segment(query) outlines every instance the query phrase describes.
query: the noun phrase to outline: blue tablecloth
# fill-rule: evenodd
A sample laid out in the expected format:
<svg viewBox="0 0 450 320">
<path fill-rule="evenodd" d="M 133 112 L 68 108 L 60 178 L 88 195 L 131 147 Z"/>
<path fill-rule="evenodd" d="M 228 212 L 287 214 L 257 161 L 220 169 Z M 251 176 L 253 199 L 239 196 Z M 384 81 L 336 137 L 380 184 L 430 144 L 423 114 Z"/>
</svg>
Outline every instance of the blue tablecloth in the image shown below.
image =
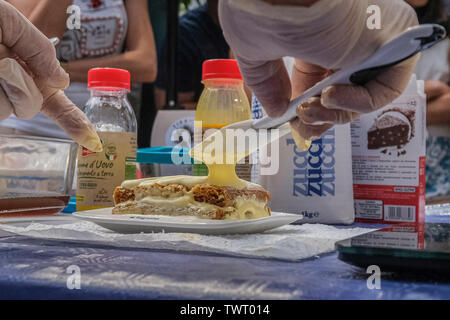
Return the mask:
<svg viewBox="0 0 450 320">
<path fill-rule="evenodd" d="M 134 298 L 155 299 L 450 299 L 450 276 L 436 274 L 431 276 L 396 273 L 382 273 L 381 289 L 368 290 L 366 283 L 368 276 L 363 269 L 349 265 L 337 259 L 337 252 L 296 263 L 259 259 L 248 259 L 202 254 L 187 254 L 170 252 L 113 248 L 35 239 L 0 233 L 0 298 L 67 299 L 93 299 L 97 298 L 118 299 Z M 66 285 L 73 275 L 67 272 L 74 265 L 80 269 L 81 288 L 70 290 Z M 442 217 L 434 216 L 432 222 L 450 222 L 450 216 Z"/>
</svg>

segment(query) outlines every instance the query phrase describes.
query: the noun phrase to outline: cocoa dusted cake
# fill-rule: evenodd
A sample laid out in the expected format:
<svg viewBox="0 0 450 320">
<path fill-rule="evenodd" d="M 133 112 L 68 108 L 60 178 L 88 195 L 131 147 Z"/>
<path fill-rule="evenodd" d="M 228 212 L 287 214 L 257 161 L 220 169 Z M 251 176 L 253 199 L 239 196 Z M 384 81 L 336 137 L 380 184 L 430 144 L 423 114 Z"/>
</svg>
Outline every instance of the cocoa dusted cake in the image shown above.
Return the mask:
<svg viewBox="0 0 450 320">
<path fill-rule="evenodd" d="M 375 121 L 368 132 L 368 149 L 377 149 L 387 147 L 394 147 L 392 146 L 400 147 L 408 143 L 414 135 L 414 130 L 415 110 L 405 110 L 395 108 L 397 109 L 390 109 L 383 112 Z"/>
</svg>

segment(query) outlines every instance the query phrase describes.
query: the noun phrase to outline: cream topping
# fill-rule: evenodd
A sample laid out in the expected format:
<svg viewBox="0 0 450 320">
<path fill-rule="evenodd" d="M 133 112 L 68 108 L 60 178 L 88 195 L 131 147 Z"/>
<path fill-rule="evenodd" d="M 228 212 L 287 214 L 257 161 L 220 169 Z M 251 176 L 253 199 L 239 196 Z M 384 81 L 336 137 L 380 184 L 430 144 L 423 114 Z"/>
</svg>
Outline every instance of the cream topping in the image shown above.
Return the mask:
<svg viewBox="0 0 450 320">
<path fill-rule="evenodd" d="M 176 176 L 157 177 L 141 179 L 133 180 L 127 180 L 121 183 L 121 187 L 128 189 L 138 186 L 144 187 L 149 186 L 156 184 L 164 185 L 177 184 L 183 185 L 191 188 L 198 184 L 211 184 L 209 181 L 208 176 L 197 176 L 180 175 Z M 252 183 L 241 179 L 239 179 L 243 186 L 241 189 L 245 188 L 252 189 L 261 189 L 262 187 L 257 184 Z"/>
</svg>

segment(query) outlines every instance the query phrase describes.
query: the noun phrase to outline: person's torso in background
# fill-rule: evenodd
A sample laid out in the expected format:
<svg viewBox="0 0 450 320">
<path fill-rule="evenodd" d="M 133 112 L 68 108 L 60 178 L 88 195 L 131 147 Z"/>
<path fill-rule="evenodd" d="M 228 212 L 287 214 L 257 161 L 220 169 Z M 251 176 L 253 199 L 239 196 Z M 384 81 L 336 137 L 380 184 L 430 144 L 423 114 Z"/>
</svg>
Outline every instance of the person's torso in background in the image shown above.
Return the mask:
<svg viewBox="0 0 450 320">
<path fill-rule="evenodd" d="M 70 61 L 86 59 L 98 58 L 111 55 L 117 55 L 122 53 L 127 32 L 128 26 L 128 18 L 123 0 L 74 0 L 73 4 L 80 7 L 81 11 L 81 29 L 66 30 L 60 43 L 57 48 L 57 57 L 62 61 Z M 73 82 L 65 92 L 68 97 L 79 107 L 83 106 L 89 98 L 89 94 L 86 83 L 81 83 Z"/>
<path fill-rule="evenodd" d="M 124 45 L 128 28 L 128 20 L 125 5 L 123 0 L 74 0 L 72 4 L 78 6 L 81 10 L 81 29 L 66 30 L 60 43 L 57 48 L 57 58 L 65 62 L 77 60 L 98 58 L 111 55 L 116 55 L 123 52 Z M 4 121 L 0 121 L 0 126 L 4 126 L 19 129 L 35 135 L 69 139 L 67 135 L 55 124 L 49 119 L 40 113 L 32 119 L 28 120 L 22 120 L 12 116 Z M 86 82 L 72 82 L 65 92 L 71 101 L 81 109 L 90 97 Z"/>
</svg>

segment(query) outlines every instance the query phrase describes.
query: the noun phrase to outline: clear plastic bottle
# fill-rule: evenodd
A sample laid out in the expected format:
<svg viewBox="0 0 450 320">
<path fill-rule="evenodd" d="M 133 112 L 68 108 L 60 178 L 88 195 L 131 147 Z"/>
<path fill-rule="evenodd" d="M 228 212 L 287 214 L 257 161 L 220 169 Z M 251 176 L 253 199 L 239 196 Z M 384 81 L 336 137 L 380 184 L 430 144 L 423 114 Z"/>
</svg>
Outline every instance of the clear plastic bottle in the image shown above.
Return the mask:
<svg viewBox="0 0 450 320">
<path fill-rule="evenodd" d="M 126 70 L 107 68 L 97 68 L 89 70 L 88 77 L 88 87 L 91 92 L 91 96 L 83 110 L 94 126 L 102 141 L 103 151 L 98 153 L 94 153 L 82 147 L 79 148 L 77 170 L 77 211 L 81 211 L 113 206 L 113 194 L 115 187 L 121 184 L 123 180 L 136 179 L 137 121 L 132 107 L 127 99 L 127 95 L 130 89 L 130 73 Z"/>
<path fill-rule="evenodd" d="M 249 101 L 244 89 L 243 79 L 236 60 L 230 59 L 218 59 L 214 60 L 208 60 L 203 63 L 203 71 L 202 82 L 205 87 L 200 97 L 196 110 L 195 121 L 202 121 L 202 133 L 211 128 L 219 129 L 230 124 L 237 122 L 251 119 L 251 111 Z M 236 166 L 236 173 L 242 179 L 250 181 L 251 177 L 251 166 L 247 164 L 241 164 Z M 194 175 L 201 176 L 208 175 L 208 170 L 205 164 L 194 164 Z"/>
</svg>

